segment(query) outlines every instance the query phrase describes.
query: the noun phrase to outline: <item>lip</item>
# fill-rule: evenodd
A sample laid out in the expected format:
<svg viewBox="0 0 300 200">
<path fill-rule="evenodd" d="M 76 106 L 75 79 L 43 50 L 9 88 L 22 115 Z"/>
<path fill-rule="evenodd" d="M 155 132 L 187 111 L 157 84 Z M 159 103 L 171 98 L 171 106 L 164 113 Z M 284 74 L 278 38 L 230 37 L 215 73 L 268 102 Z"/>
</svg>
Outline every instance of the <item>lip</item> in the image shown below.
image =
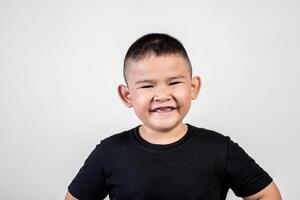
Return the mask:
<svg viewBox="0 0 300 200">
<path fill-rule="evenodd" d="M 153 109 L 151 109 L 150 113 L 151 111 L 151 115 L 152 114 L 155 116 L 160 117 L 164 117 L 162 118 L 169 117 L 167 118 L 174 116 L 176 113 L 177 107 L 169 106 L 165 106 L 161 107 L 157 107 Z M 168 110 L 163 111 L 163 109 L 167 109 L 171 109 L 170 108 L 172 109 L 168 111 Z M 159 109 L 162 109 L 162 110 L 159 111 Z"/>
<path fill-rule="evenodd" d="M 158 106 L 160 107 L 155 107 L 151 109 L 150 108 L 150 112 L 163 113 L 167 113 L 171 112 L 176 109 L 178 109 L 174 106 Z"/>
</svg>

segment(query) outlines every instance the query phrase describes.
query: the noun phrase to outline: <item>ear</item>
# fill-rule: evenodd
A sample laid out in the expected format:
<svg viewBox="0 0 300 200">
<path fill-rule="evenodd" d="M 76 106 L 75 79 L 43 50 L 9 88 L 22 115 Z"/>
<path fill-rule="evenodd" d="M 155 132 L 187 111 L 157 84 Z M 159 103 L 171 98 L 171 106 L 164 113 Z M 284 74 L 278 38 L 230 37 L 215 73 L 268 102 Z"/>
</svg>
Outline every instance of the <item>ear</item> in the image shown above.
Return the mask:
<svg viewBox="0 0 300 200">
<path fill-rule="evenodd" d="M 130 107 L 128 108 L 132 107 L 132 100 L 130 95 L 129 88 L 127 86 L 123 85 L 119 85 L 118 88 L 118 92 L 119 96 L 124 104 L 126 105 L 124 106 Z"/>
<path fill-rule="evenodd" d="M 196 76 L 192 78 L 191 83 L 191 98 L 192 100 L 196 99 L 200 91 L 201 85 L 201 78 L 198 76 Z"/>
</svg>

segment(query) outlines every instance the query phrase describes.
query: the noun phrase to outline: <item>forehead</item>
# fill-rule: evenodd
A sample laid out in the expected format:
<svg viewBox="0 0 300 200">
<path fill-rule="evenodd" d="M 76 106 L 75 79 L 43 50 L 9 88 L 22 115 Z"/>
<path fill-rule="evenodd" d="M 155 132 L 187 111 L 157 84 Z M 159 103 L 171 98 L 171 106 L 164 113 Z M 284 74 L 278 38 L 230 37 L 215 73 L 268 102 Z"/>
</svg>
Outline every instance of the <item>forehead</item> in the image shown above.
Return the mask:
<svg viewBox="0 0 300 200">
<path fill-rule="evenodd" d="M 128 80 L 151 79 L 155 80 L 158 79 L 162 79 L 171 77 L 178 76 L 190 77 L 190 67 L 188 62 L 183 56 L 175 54 L 158 56 L 154 55 L 150 55 L 138 61 L 131 60 L 127 61 L 126 76 Z"/>
</svg>

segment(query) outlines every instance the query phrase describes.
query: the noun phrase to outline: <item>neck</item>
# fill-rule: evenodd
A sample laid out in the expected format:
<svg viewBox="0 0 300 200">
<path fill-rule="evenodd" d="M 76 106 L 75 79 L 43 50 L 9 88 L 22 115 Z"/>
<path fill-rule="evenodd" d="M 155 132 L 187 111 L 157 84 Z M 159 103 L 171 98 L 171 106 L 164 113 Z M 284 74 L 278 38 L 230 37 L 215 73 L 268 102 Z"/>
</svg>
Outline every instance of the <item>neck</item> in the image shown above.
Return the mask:
<svg viewBox="0 0 300 200">
<path fill-rule="evenodd" d="M 169 144 L 177 141 L 183 137 L 186 134 L 187 130 L 187 125 L 186 125 L 182 123 L 170 130 L 164 131 L 157 131 L 143 125 L 139 128 L 139 132 L 141 137 L 148 142 L 154 144 Z"/>
</svg>

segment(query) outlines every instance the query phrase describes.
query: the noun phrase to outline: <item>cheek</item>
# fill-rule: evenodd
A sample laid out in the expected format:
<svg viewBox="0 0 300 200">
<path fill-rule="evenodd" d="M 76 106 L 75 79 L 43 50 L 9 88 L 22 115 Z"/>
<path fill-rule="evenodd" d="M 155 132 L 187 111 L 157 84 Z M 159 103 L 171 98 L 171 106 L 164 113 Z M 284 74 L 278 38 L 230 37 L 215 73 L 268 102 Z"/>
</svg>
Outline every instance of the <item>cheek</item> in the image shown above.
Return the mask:
<svg viewBox="0 0 300 200">
<path fill-rule="evenodd" d="M 189 88 L 185 87 L 177 87 L 179 88 L 175 88 L 173 92 L 173 93 L 178 101 L 181 103 L 186 103 L 190 101 L 191 97 L 191 93 Z"/>
<path fill-rule="evenodd" d="M 150 100 L 148 99 L 150 99 L 149 94 L 143 93 L 137 93 L 139 94 L 135 94 L 133 99 L 133 103 L 136 110 L 139 110 L 148 108 Z"/>
</svg>

